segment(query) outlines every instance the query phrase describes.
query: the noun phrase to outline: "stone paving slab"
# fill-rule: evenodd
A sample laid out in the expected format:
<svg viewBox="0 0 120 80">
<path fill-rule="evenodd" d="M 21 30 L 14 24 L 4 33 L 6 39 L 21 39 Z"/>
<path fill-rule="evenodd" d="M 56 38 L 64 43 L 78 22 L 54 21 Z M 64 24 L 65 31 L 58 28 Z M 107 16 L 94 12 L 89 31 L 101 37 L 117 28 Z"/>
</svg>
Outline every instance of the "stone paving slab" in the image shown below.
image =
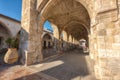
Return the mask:
<svg viewBox="0 0 120 80">
<path fill-rule="evenodd" d="M 19 65 L 4 67 L 5 66 L 1 67 L 0 65 L 0 80 L 97 80 L 94 78 L 92 67 L 93 69 L 93 65 L 91 65 L 92 61 L 90 60 L 89 56 L 81 54 L 81 52 L 77 50 L 76 51 L 72 51 L 63 55 L 57 56 L 51 59 L 48 59 L 43 62 L 44 63 L 34 65 L 27 67 L 21 66 Z"/>
<path fill-rule="evenodd" d="M 11 67 L 5 68 L 5 70 L 0 71 L 0 80 L 57 80 L 46 75 L 41 73 L 41 75 L 39 72 L 39 74 L 34 71 L 31 70 L 26 67 L 20 66 L 13 66 Z"/>
<path fill-rule="evenodd" d="M 40 64 L 36 64 L 36 65 L 29 66 L 29 68 L 38 72 L 41 72 L 48 75 L 53 77 L 59 80 L 96 80 L 93 73 L 94 73 L 93 70 L 93 64 L 92 66 L 93 62 L 91 60 L 88 55 L 84 54 L 77 50 L 73 51 L 66 53 L 63 55 L 59 56 L 56 58 L 49 59 Z"/>
</svg>

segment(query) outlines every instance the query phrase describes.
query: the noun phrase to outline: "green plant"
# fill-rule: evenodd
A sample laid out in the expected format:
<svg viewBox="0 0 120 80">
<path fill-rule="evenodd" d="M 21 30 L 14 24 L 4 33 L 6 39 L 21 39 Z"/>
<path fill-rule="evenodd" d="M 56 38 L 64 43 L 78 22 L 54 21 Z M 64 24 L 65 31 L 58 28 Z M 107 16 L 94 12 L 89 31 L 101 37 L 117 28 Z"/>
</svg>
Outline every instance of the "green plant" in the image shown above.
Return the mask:
<svg viewBox="0 0 120 80">
<path fill-rule="evenodd" d="M 7 45 L 8 43 L 9 48 L 18 48 L 18 44 L 19 44 L 18 40 L 14 38 L 8 38 L 6 41 Z"/>
</svg>

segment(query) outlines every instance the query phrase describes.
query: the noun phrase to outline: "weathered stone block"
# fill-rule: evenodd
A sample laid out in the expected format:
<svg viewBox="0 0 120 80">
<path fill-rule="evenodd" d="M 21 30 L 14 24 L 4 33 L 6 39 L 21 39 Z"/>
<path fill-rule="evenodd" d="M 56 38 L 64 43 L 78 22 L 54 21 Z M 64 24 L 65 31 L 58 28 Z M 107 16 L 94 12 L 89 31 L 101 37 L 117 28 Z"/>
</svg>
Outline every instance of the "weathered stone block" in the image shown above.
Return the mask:
<svg viewBox="0 0 120 80">
<path fill-rule="evenodd" d="M 98 36 L 105 36 L 107 34 L 106 29 L 102 29 L 98 31 Z"/>
<path fill-rule="evenodd" d="M 97 4 L 98 8 L 98 12 L 103 12 L 115 9 L 117 8 L 116 2 L 117 4 L 116 0 L 98 0 L 99 7 Z"/>
<path fill-rule="evenodd" d="M 113 43 L 112 45 L 112 49 L 116 50 L 120 50 L 120 43 Z"/>
<path fill-rule="evenodd" d="M 105 25 L 107 22 L 116 21 L 118 18 L 118 14 L 117 10 L 113 10 L 113 11 L 103 13 L 99 13 L 97 17 L 97 20 L 100 22 L 104 22 Z"/>
<path fill-rule="evenodd" d="M 102 77 L 102 79 L 100 80 L 115 80 L 113 78 L 109 77 Z"/>
<path fill-rule="evenodd" d="M 116 43 L 120 43 L 120 34 L 114 36 L 115 42 Z"/>
<path fill-rule="evenodd" d="M 99 66 L 97 65 L 94 66 L 95 71 L 95 75 L 97 79 L 101 79 L 101 70 Z"/>
<path fill-rule="evenodd" d="M 114 80 L 120 80 L 120 74 L 118 75 L 116 75 L 114 76 Z"/>
<path fill-rule="evenodd" d="M 108 76 L 108 77 L 112 75 L 110 70 L 107 68 L 101 68 L 101 76 L 104 76 L 102 77 L 107 76 Z"/>
</svg>

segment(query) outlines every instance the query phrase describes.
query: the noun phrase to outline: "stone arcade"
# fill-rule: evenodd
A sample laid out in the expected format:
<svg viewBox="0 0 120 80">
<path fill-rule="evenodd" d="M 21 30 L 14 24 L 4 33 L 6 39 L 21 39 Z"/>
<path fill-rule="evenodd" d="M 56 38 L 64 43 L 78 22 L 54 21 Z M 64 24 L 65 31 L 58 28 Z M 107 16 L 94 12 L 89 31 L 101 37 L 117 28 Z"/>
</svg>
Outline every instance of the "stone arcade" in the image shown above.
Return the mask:
<svg viewBox="0 0 120 80">
<path fill-rule="evenodd" d="M 0 49 L 5 48 L 9 47 L 8 46 L 5 41 L 6 41 L 7 38 L 16 37 L 21 28 L 21 24 L 20 21 L 18 21 L 9 17 L 5 16 L 1 14 L 0 15 Z"/>
<path fill-rule="evenodd" d="M 62 48 L 61 44 L 62 44 L 61 34 L 63 34 L 63 46 L 65 50 L 69 50 L 70 46 L 75 46 L 78 44 L 78 40 L 82 38 L 86 39 L 89 44 L 89 49 L 91 58 L 94 60 L 94 68 L 95 74 L 97 79 L 104 80 L 120 80 L 120 29 L 120 10 L 120 0 L 23 0 L 22 17 L 22 27 L 23 29 L 21 35 L 21 52 L 26 55 L 24 60 L 23 58 L 25 65 L 28 65 L 41 62 L 43 60 L 42 49 L 42 40 L 41 36 L 42 36 L 43 25 L 46 20 L 48 20 L 51 22 L 53 29 L 53 34 L 56 39 L 55 42 L 55 46 L 57 53 L 61 53 Z M 113 56 L 108 56 L 110 55 L 115 55 Z"/>
</svg>

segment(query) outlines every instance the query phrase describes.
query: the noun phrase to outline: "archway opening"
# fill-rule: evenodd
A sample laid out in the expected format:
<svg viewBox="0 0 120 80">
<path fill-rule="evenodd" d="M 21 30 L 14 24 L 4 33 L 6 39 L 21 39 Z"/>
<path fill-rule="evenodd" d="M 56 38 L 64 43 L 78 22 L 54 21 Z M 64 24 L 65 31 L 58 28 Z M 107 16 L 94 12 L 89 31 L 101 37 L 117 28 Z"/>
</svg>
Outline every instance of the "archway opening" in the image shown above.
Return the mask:
<svg viewBox="0 0 120 80">
<path fill-rule="evenodd" d="M 60 53 L 67 53 L 68 51 L 68 55 L 70 55 L 78 53 L 78 54 L 79 57 L 82 55 L 79 55 L 80 54 L 84 52 L 77 49 L 79 49 L 79 40 L 83 38 L 87 41 L 88 44 L 86 45 L 89 45 L 89 37 L 88 37 L 90 33 L 90 17 L 88 12 L 86 8 L 80 3 L 74 0 L 65 0 L 63 1 L 57 0 L 55 3 L 54 0 L 51 0 L 45 7 L 42 11 L 41 15 L 44 19 L 48 20 L 53 24 L 57 25 L 57 27 L 58 33 L 59 31 L 59 36 L 57 36 L 57 38 L 54 36 L 58 42 L 59 43 L 58 46 L 60 46 L 60 47 L 58 47 L 61 51 Z M 84 63 L 84 67 L 86 67 L 86 71 L 85 71 L 87 74 L 88 70 L 88 65 L 87 65 L 85 57 L 83 57 L 82 60 Z M 78 76 L 77 75 L 71 78 L 69 79 L 73 79 Z M 74 59 L 74 55 L 73 57 L 69 57 L 73 59 Z M 61 48 L 61 45 L 62 43 L 63 46 Z M 57 33 L 53 35 L 58 35 Z M 65 51 L 63 52 L 61 52 L 63 51 L 61 50 Z M 62 34 L 62 38 L 61 36 Z M 65 62 L 64 64 L 66 64 Z M 50 73 L 49 75 L 51 75 Z M 77 50 L 79 51 L 76 51 Z"/>
<path fill-rule="evenodd" d="M 42 11 L 41 16 L 48 20 L 52 23 L 56 24 L 58 28 L 60 33 L 59 36 L 64 30 L 67 34 L 67 38 L 64 39 L 64 33 L 63 36 L 63 41 L 62 41 L 61 37 L 59 37 L 59 41 L 60 39 L 61 41 L 65 43 L 66 44 L 60 43 L 63 44 L 65 50 L 65 47 L 69 49 L 70 48 L 74 46 L 74 47 L 78 47 L 79 45 L 79 40 L 82 38 L 86 39 L 87 43 L 87 46 L 89 46 L 89 39 L 88 37 L 90 33 L 90 16 L 86 8 L 78 1 L 72 0 L 56 1 L 56 3 L 52 2 L 52 0 L 45 6 L 45 7 Z M 68 36 L 71 36 L 71 38 L 68 38 Z M 52 5 L 53 4 L 55 5 Z M 66 45 L 68 46 L 65 46 Z"/>
<path fill-rule="evenodd" d="M 59 36 L 58 32 L 59 34 L 57 26 L 52 23 L 48 20 L 46 20 L 44 24 L 43 32 L 42 37 L 42 46 L 43 44 L 42 49 L 43 58 L 45 59 L 46 58 L 57 54 L 56 49 L 56 42 L 58 36 Z"/>
<path fill-rule="evenodd" d="M 0 49 L 7 48 L 9 46 L 6 44 L 6 40 L 10 37 L 11 37 L 11 33 L 10 32 L 6 27 L 5 25 L 4 27 L 4 25 L 0 23 L 0 42 L 1 46 L 0 44 Z"/>
<path fill-rule="evenodd" d="M 3 59 L 8 49 L 6 49 L 10 46 L 6 43 L 6 41 L 10 36 L 11 38 L 11 34 L 9 30 L 4 24 L 0 23 L 0 64 L 3 65 L 4 65 L 4 60 Z"/>
<path fill-rule="evenodd" d="M 53 44 L 51 36 L 47 33 L 47 35 L 46 33 L 43 37 L 43 49 L 48 49 L 52 48 L 53 45 L 51 44 Z"/>
</svg>

